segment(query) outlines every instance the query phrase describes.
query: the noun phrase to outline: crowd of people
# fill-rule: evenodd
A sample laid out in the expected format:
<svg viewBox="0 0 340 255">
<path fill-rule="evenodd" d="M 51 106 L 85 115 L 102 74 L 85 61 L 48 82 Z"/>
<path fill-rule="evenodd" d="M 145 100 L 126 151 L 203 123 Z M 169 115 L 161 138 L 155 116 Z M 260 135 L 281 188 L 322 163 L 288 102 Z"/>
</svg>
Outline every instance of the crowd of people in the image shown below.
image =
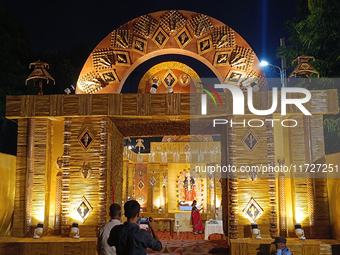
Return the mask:
<svg viewBox="0 0 340 255">
<path fill-rule="evenodd" d="M 120 220 L 122 215 L 121 210 L 121 206 L 117 204 L 111 204 L 109 213 L 111 220 L 102 226 L 99 232 L 97 246 L 97 251 L 99 255 L 140 255 L 147 254 L 147 248 L 150 248 L 155 251 L 160 251 L 162 248 L 162 244 L 155 228 L 155 221 L 150 216 L 147 223 L 149 228 L 142 227 L 138 224 L 140 217 L 140 213 L 141 205 L 135 200 L 130 200 L 124 204 L 124 214 L 127 220 L 122 224 Z M 200 234 L 204 232 L 203 224 L 200 215 L 200 211 L 204 209 L 202 205 L 200 209 L 197 208 L 197 202 L 195 199 L 192 204 L 192 209 L 191 213 L 193 229 L 193 234 Z M 277 237 L 273 243 L 276 245 L 277 251 L 276 255 L 292 255 L 287 246 L 286 245 L 286 238 L 282 237 Z"/>
</svg>

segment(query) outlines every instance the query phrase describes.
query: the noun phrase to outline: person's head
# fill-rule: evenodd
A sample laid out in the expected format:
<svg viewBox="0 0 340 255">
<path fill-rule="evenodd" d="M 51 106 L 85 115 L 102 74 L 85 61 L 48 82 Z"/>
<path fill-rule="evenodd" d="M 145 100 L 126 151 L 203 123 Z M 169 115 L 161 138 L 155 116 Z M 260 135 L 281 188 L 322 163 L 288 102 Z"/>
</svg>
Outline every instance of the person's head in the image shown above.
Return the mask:
<svg viewBox="0 0 340 255">
<path fill-rule="evenodd" d="M 276 237 L 274 242 L 272 243 L 275 244 L 276 244 L 276 248 L 279 249 L 283 250 L 286 246 L 286 238 L 284 237 Z"/>
<path fill-rule="evenodd" d="M 139 217 L 140 208 L 140 204 L 135 200 L 129 200 L 131 201 L 127 201 L 124 206 L 124 215 L 128 218 L 126 219 L 130 219 L 134 218 Z"/>
<path fill-rule="evenodd" d="M 194 206 L 198 203 L 196 202 L 198 201 L 194 200 L 193 199 L 192 206 Z"/>
<path fill-rule="evenodd" d="M 121 206 L 117 204 L 112 204 L 110 207 L 110 213 L 109 213 L 111 218 L 114 219 L 120 219 L 121 217 Z"/>
</svg>

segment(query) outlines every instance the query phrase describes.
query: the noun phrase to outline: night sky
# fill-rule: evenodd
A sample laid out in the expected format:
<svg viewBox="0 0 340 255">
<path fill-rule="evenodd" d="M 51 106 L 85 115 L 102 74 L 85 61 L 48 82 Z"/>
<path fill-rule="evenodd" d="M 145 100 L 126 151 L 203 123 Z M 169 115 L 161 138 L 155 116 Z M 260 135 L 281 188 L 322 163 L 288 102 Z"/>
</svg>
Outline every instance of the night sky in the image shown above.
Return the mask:
<svg viewBox="0 0 340 255">
<path fill-rule="evenodd" d="M 284 1 L 272 0 L 234 1 L 199 0 L 195 1 L 182 0 L 136 1 L 107 0 L 95 1 L 61 0 L 55 1 L 29 0 L 0 0 L 3 9 L 9 13 L 13 20 L 26 26 L 31 37 L 32 48 L 37 55 L 47 50 L 54 51 L 68 51 L 81 43 L 89 45 L 92 49 L 106 36 L 112 31 L 127 22 L 139 16 L 157 11 L 173 9 L 180 10 L 189 10 L 205 14 L 221 21 L 235 30 L 248 42 L 260 59 L 264 59 L 273 64 L 280 65 L 280 60 L 276 58 L 276 51 L 281 37 L 287 38 L 289 35 L 285 28 L 284 22 L 295 17 L 295 0 L 289 0 Z"/>
</svg>

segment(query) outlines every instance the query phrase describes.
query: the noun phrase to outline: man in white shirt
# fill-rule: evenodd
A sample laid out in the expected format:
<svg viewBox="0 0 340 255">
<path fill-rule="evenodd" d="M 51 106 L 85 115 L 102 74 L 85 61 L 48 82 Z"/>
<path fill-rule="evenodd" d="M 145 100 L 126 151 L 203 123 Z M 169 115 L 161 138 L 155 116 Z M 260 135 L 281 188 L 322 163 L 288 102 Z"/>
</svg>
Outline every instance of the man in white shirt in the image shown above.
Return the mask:
<svg viewBox="0 0 340 255">
<path fill-rule="evenodd" d="M 99 255 L 116 255 L 116 250 L 115 246 L 109 246 L 107 242 L 108 238 L 109 238 L 111 229 L 115 226 L 117 225 L 121 225 L 120 218 L 121 220 L 121 206 L 117 204 L 112 204 L 110 207 L 110 213 L 111 220 L 102 226 L 99 232 L 97 244 L 97 251 Z"/>
</svg>

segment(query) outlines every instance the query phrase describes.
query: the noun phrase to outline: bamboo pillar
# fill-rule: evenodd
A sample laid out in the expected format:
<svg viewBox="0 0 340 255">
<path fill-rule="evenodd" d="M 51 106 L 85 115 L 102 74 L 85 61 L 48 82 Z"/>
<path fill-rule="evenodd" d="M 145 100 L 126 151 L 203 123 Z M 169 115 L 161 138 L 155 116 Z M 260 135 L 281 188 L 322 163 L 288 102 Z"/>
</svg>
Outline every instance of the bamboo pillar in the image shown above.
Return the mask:
<svg viewBox="0 0 340 255">
<path fill-rule="evenodd" d="M 126 188 L 125 201 L 128 201 L 130 196 L 129 193 L 129 162 L 127 162 L 126 165 Z"/>
<path fill-rule="evenodd" d="M 26 186 L 25 207 L 25 234 L 26 236 L 30 234 L 31 230 L 32 218 L 32 212 L 33 194 L 33 190 L 34 168 L 34 139 L 35 123 L 35 119 L 29 119 L 28 122 L 28 134 L 27 155 L 27 163 L 26 182 Z"/>
<path fill-rule="evenodd" d="M 103 117 L 100 122 L 100 153 L 99 157 L 100 163 L 99 169 L 98 186 L 98 193 L 99 197 L 98 210 L 99 210 L 98 215 L 98 220 L 97 227 L 96 231 L 100 231 L 99 230 L 103 224 L 105 224 L 106 220 L 106 216 L 107 192 L 106 194 L 107 186 L 107 147 L 108 141 L 107 136 L 108 122 L 106 117 Z"/>
<path fill-rule="evenodd" d="M 313 173 L 308 172 L 307 175 L 307 193 L 308 213 L 309 219 L 310 237 L 315 237 L 315 200 L 316 200 L 315 195 L 315 180 L 313 174 Z M 310 116 L 308 116 L 304 115 L 303 119 L 304 127 L 305 152 L 306 154 L 306 163 L 308 164 L 312 164 L 313 162 L 312 150 L 311 125 L 310 120 Z"/>
<path fill-rule="evenodd" d="M 238 221 L 238 180 L 234 174 L 230 173 L 228 177 L 228 204 L 227 202 L 228 208 L 228 224 L 229 226 L 228 231 L 228 235 L 230 239 L 238 239 L 238 231 L 237 227 Z M 225 163 L 226 166 L 235 166 L 236 162 L 236 133 L 234 127 L 229 126 L 227 130 L 226 139 L 226 143 L 221 147 L 222 158 L 226 158 L 228 159 Z M 223 151 L 222 148 L 223 147 L 226 147 Z"/>
<path fill-rule="evenodd" d="M 275 174 L 276 173 L 273 172 L 269 173 L 269 182 L 270 214 L 270 234 L 272 238 L 276 238 L 278 232 L 277 228 L 276 197 L 276 185 Z M 266 140 L 267 147 L 267 151 L 268 165 L 274 167 L 275 165 L 275 160 L 274 141 L 273 128 L 271 122 L 267 122 L 266 127 L 266 132 L 267 142 Z M 273 119 L 273 115 L 268 115 L 270 116 L 266 116 L 266 119 Z"/>
<path fill-rule="evenodd" d="M 62 190 L 62 172 L 59 172 L 56 177 L 56 189 L 55 208 L 55 216 L 54 233 L 55 235 L 59 235 L 60 234 L 61 216 L 61 208 Z"/>
<path fill-rule="evenodd" d="M 287 225 L 286 208 L 286 204 L 285 185 L 285 176 L 282 172 L 281 174 L 280 172 L 278 180 L 279 198 L 279 235 L 282 237 L 287 237 Z"/>
<path fill-rule="evenodd" d="M 70 190 L 69 184 L 70 186 L 70 158 L 71 136 L 71 122 L 72 124 L 71 118 L 65 118 L 64 123 L 64 142 L 63 146 L 64 150 L 62 158 L 63 158 L 63 164 L 62 189 L 62 193 L 61 206 L 62 210 L 61 215 L 61 235 L 64 236 L 68 236 L 70 227 L 69 224 L 69 206 L 70 202 L 69 198 Z"/>
</svg>

